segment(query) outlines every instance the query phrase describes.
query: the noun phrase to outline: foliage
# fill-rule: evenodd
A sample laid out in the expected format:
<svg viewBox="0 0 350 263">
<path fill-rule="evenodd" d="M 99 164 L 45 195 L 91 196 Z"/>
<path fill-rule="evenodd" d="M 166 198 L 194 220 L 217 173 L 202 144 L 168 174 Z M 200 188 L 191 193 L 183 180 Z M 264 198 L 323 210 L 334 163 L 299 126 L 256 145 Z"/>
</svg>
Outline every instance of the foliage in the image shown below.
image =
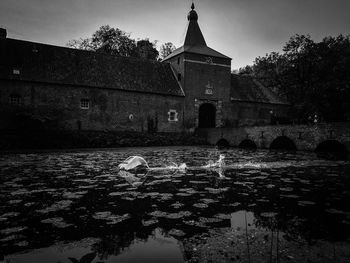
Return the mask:
<svg viewBox="0 0 350 263">
<path fill-rule="evenodd" d="M 281 96 L 285 97 L 291 104 L 295 114 L 294 119 L 300 122 L 305 122 L 317 115 L 318 120 L 331 121 L 350 121 L 350 40 L 349 36 L 326 37 L 322 41 L 318 42 L 313 41 L 308 35 L 294 35 L 290 39 L 283 48 L 283 53 L 273 52 L 262 57 L 256 58 L 253 66 L 247 66 L 239 70 L 239 74 L 251 74 L 258 78 L 264 84 L 271 87 Z"/>
<path fill-rule="evenodd" d="M 152 60 L 156 60 L 159 54 L 156 48 L 156 42 L 150 42 L 149 39 L 145 39 L 137 41 L 131 38 L 129 34 L 117 28 L 113 28 L 108 25 L 104 25 L 94 32 L 91 37 L 87 38 L 81 38 L 78 40 L 72 40 L 67 43 L 67 46 L 70 47 L 85 50 L 100 52 L 119 56 L 132 57 L 144 58 Z"/>
<path fill-rule="evenodd" d="M 135 51 L 136 54 L 135 55 L 140 58 L 143 58 L 151 60 L 155 60 L 158 58 L 159 54 L 159 53 L 155 47 L 156 43 L 156 42 L 151 43 L 148 39 L 144 39 L 137 42 L 136 48 Z"/>
<path fill-rule="evenodd" d="M 171 42 L 168 42 L 161 45 L 160 50 L 160 54 L 162 59 L 163 59 L 172 53 L 176 48 Z"/>
</svg>

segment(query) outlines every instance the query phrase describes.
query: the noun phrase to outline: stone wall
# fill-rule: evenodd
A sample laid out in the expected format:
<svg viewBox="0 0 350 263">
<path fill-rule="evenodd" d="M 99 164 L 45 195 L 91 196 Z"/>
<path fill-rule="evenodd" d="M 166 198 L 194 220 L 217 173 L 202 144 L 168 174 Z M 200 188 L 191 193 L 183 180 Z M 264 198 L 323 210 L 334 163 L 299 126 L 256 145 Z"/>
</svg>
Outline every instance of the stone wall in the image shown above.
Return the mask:
<svg viewBox="0 0 350 263">
<path fill-rule="evenodd" d="M 193 145 L 203 145 L 207 144 L 204 138 L 188 133 L 154 133 L 122 131 L 57 131 L 46 131 L 42 130 L 38 131 L 23 131 L 19 130 L 15 131 L 6 131 L 2 130 L 0 133 L 0 150 L 4 151 L 9 150 L 44 149 L 61 149 L 84 148 L 106 148 L 152 146 L 170 146 Z"/>
<path fill-rule="evenodd" d="M 185 53 L 170 59 L 168 62 L 172 65 L 175 75 L 181 74 L 181 79 L 179 81 L 185 92 L 185 121 L 184 119 L 185 128 L 192 131 L 198 126 L 198 109 L 202 103 L 210 103 L 215 106 L 217 115 L 216 118 L 216 126 L 219 127 L 223 126 L 223 119 L 231 119 L 230 108 L 230 59 L 212 58 L 208 62 L 208 56 L 196 54 Z"/>
<path fill-rule="evenodd" d="M 186 95 L 185 102 L 186 115 L 185 116 L 186 120 L 184 120 L 195 128 L 198 123 L 198 110 L 201 103 L 210 103 L 214 105 L 216 109 L 216 127 L 221 127 L 223 124 L 222 119 L 231 119 L 230 106 L 230 67 L 217 65 L 219 63 L 223 63 L 222 61 L 212 57 L 212 63 L 205 63 L 205 57 L 199 55 L 191 54 L 191 57 L 185 57 L 185 60 L 191 60 L 185 62 L 185 83 L 186 87 L 185 91 Z M 199 61 L 202 63 L 197 63 L 192 61 Z"/>
<path fill-rule="evenodd" d="M 55 129 L 76 130 L 115 130 L 144 131 L 173 132 L 183 132 L 183 97 L 133 92 L 111 89 L 64 85 L 46 84 L 32 82 L 16 81 L 7 81 L 1 80 L 0 83 L 1 88 L 0 93 L 0 115 L 1 119 L 0 128 L 2 130 L 16 128 L 20 123 L 13 123 L 18 119 L 19 122 L 23 119 L 33 119 L 39 122 L 50 122 L 51 126 L 56 125 Z M 177 116 L 177 121 L 169 121 L 169 110 L 176 110 Z M 81 99 L 89 100 L 89 109 L 81 109 Z M 19 103 L 11 103 L 11 96 L 17 96 L 21 99 Z M 39 127 L 26 127 L 34 129 Z"/>
<path fill-rule="evenodd" d="M 265 125 L 270 124 L 277 116 L 287 116 L 288 109 L 288 105 L 280 104 L 263 103 L 259 102 L 231 101 L 230 93 L 231 87 L 231 83 L 230 60 L 221 58 L 211 58 L 210 64 L 207 61 L 208 57 L 197 54 L 183 53 L 168 60 L 172 67 L 175 75 L 181 74 L 181 79 L 178 80 L 185 92 L 185 103 L 184 120 L 185 128 L 192 131 L 198 126 L 199 107 L 204 103 L 209 103 L 215 106 L 216 110 L 216 127 L 235 127 L 242 126 Z"/>
<path fill-rule="evenodd" d="M 228 141 L 229 145 L 237 147 L 244 140 L 248 139 L 254 142 L 258 148 L 270 148 L 271 143 L 278 137 L 287 137 L 293 142 L 298 150 L 315 150 L 318 145 L 323 142 L 329 140 L 335 140 L 346 146 L 350 152 L 350 123 L 331 123 L 329 124 L 307 125 L 285 125 L 263 126 L 229 128 L 213 129 L 203 129 L 198 132 L 203 136 L 206 137 L 209 144 L 215 145 L 220 139 L 224 139 Z"/>
</svg>

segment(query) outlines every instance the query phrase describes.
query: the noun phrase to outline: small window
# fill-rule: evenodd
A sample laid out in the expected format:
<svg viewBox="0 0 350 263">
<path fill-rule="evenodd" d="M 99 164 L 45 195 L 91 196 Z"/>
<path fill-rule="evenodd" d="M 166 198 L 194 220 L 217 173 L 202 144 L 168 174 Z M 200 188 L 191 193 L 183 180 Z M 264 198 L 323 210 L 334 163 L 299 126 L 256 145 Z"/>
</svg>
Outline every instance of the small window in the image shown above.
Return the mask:
<svg viewBox="0 0 350 263">
<path fill-rule="evenodd" d="M 15 75 L 19 75 L 20 74 L 20 70 L 18 69 L 13 69 L 13 74 Z"/>
<path fill-rule="evenodd" d="M 169 122 L 174 122 L 178 121 L 178 114 L 176 110 L 171 109 L 170 111 L 169 109 L 168 116 L 169 116 L 168 119 Z"/>
<path fill-rule="evenodd" d="M 15 105 L 20 105 L 22 101 L 22 100 L 21 96 L 17 95 L 11 95 L 9 99 L 10 104 Z"/>
<path fill-rule="evenodd" d="M 178 73 L 177 77 L 179 82 L 180 80 L 181 82 L 181 73 Z"/>
<path fill-rule="evenodd" d="M 178 57 L 177 62 L 177 64 L 180 64 L 180 57 Z"/>
<path fill-rule="evenodd" d="M 80 104 L 80 108 L 83 109 L 89 109 L 89 100 L 87 99 L 81 99 Z"/>
</svg>

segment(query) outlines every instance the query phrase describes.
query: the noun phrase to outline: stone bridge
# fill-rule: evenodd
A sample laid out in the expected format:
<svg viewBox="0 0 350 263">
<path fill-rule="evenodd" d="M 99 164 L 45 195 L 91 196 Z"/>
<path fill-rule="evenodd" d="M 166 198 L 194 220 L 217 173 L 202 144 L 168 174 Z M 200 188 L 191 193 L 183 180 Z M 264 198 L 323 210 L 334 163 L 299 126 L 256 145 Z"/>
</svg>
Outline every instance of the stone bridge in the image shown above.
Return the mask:
<svg viewBox="0 0 350 263">
<path fill-rule="evenodd" d="M 196 132 L 202 136 L 205 136 L 210 144 L 215 145 L 230 146 L 246 148 L 259 148 L 276 149 L 280 148 L 313 151 L 317 150 L 324 151 L 350 151 L 350 123 L 324 123 L 326 124 L 308 125 L 285 125 L 263 126 L 228 128 L 214 128 L 200 129 Z"/>
</svg>

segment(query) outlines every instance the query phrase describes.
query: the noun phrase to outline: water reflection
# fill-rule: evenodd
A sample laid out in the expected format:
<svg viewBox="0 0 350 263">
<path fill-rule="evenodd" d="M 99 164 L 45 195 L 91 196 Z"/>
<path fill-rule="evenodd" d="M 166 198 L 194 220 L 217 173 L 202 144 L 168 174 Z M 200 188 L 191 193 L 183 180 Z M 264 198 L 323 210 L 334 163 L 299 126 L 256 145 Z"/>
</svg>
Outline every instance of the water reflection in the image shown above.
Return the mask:
<svg viewBox="0 0 350 263">
<path fill-rule="evenodd" d="M 107 151 L 0 155 L 0 245 L 6 259 L 17 259 L 12 262 L 22 262 L 20 253 L 27 251 L 26 256 L 36 262 L 48 262 L 43 255 L 53 255 L 52 249 L 61 244 L 75 244 L 76 252 L 62 251 L 55 262 L 70 262 L 68 256 L 78 260 L 90 253 L 96 253 L 96 259 L 112 263 L 112 259 L 127 260 L 141 254 L 147 257 L 142 248 L 153 252 L 150 256 L 160 256 L 171 252 L 179 262 L 194 258 L 192 245 L 216 235 L 212 231 L 224 231 L 218 240 L 230 233 L 229 238 L 238 239 L 241 234 L 246 243 L 246 227 L 255 238 L 262 234 L 262 242 L 273 233 L 275 240 L 278 232 L 281 242 L 303 241 L 308 242 L 324 239 L 330 242 L 345 241 L 350 237 L 350 211 L 347 201 L 350 197 L 349 160 L 336 161 L 324 160 L 311 153 L 287 153 L 263 151 L 252 152 L 234 149 L 221 151 L 211 148 L 141 148 Z M 178 164 L 187 163 L 186 171 L 157 169 L 135 174 L 119 170 L 117 165 L 130 155 L 142 155 L 152 167 L 163 167 L 173 162 Z M 219 159 L 220 154 L 225 155 L 225 167 L 220 171 L 203 166 Z M 95 241 L 86 244 L 86 239 Z M 254 239 L 249 235 L 248 240 Z"/>
<path fill-rule="evenodd" d="M 122 247 L 117 237 L 113 240 L 109 239 L 107 243 L 105 240 L 98 244 L 95 245 L 99 255 L 99 259 L 105 262 L 118 262 L 122 263 L 131 262 L 147 262 L 151 263 L 156 262 L 169 262 L 180 263 L 184 262 L 183 253 L 183 249 L 180 243 L 174 238 L 168 235 L 166 235 L 162 229 L 156 228 L 151 235 L 145 238 L 135 237 L 127 248 L 119 249 Z M 110 253 L 105 252 L 110 250 Z M 111 246 L 113 251 L 111 251 Z"/>
<path fill-rule="evenodd" d="M 64 244 L 59 244 L 43 249 L 38 249 L 27 253 L 12 255 L 11 262 L 21 263 L 42 262 L 76 262 L 89 263 L 98 261 L 107 263 L 112 262 L 124 263 L 129 262 L 151 263 L 158 262 L 165 262 L 180 263 L 184 262 L 183 253 L 184 253 L 182 245 L 178 240 L 166 233 L 161 228 L 156 228 L 149 236 L 143 237 L 134 236 L 131 240 L 130 235 L 114 236 L 109 236 L 103 239 L 84 239 L 80 241 Z M 129 246 L 125 247 L 126 243 Z"/>
<path fill-rule="evenodd" d="M 253 212 L 249 212 L 242 210 L 232 213 L 231 212 L 230 224 L 232 225 L 230 225 L 232 229 L 240 230 L 244 230 L 247 228 L 245 227 L 253 228 L 257 226 L 254 223 L 254 218 L 255 220 L 254 214 Z"/>
</svg>

